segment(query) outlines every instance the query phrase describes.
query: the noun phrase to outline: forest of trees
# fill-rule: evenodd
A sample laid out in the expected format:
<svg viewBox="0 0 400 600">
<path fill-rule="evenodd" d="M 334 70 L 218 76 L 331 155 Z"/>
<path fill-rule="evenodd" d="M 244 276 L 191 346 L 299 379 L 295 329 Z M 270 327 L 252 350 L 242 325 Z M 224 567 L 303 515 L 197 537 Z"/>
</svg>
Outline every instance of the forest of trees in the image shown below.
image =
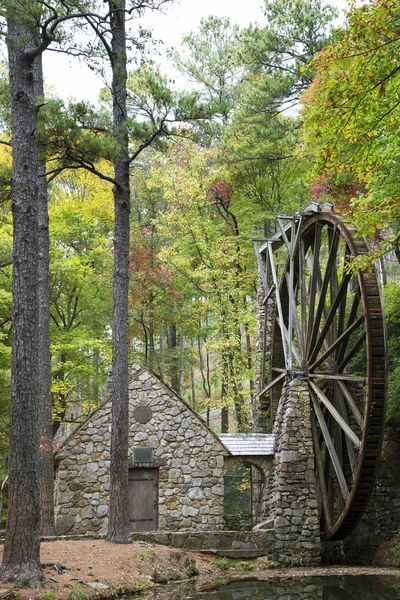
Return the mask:
<svg viewBox="0 0 400 600">
<path fill-rule="evenodd" d="M 336 8 L 321 0 L 264 0 L 264 22 L 242 29 L 225 19 L 209 16 L 169 54 L 169 62 L 186 82 L 183 92 L 147 56 L 148 32 L 134 29 L 144 12 L 168 8 L 169 0 L 0 0 L 2 40 L 9 54 L 0 71 L 0 197 L 0 457 L 3 476 L 10 472 L 8 529 L 18 521 L 19 533 L 5 549 L 2 577 L 31 585 L 40 583 L 39 534 L 52 534 L 52 437 L 81 422 L 105 397 L 106 377 L 113 365 L 113 423 L 112 454 L 116 505 L 110 507 L 109 541 L 130 541 L 122 511 L 126 504 L 128 363 L 147 364 L 220 431 L 252 431 L 252 417 L 257 266 L 252 239 L 263 239 L 274 230 L 276 214 L 291 214 L 305 207 L 310 200 L 334 202 L 338 210 L 351 215 L 371 244 L 371 252 L 357 267 L 379 262 L 385 300 L 389 347 L 389 403 L 387 424 L 392 436 L 400 435 L 400 287 L 399 136 L 400 114 L 398 50 L 400 43 L 400 7 L 395 0 L 369 0 L 340 18 Z M 95 107 L 81 101 L 64 102 L 43 88 L 42 56 L 49 48 L 79 57 L 110 79 Z M 21 504 L 13 500 L 23 486 L 29 507 L 25 526 L 16 512 Z M 25 473 L 33 473 L 32 486 L 24 486 Z M 32 532 L 31 540 L 23 538 L 23 525 Z M 38 527 L 40 506 L 43 512 L 40 533 Z"/>
</svg>

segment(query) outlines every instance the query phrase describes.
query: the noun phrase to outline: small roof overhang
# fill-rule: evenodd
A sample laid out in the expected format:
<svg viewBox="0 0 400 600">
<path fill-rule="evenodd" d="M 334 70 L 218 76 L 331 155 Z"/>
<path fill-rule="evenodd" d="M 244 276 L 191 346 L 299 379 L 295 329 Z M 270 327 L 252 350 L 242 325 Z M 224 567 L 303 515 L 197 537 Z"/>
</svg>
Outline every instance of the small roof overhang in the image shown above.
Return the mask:
<svg viewBox="0 0 400 600">
<path fill-rule="evenodd" d="M 232 456 L 273 456 L 275 449 L 275 434 L 248 433 L 225 433 L 217 435 L 221 441 L 230 452 Z"/>
</svg>

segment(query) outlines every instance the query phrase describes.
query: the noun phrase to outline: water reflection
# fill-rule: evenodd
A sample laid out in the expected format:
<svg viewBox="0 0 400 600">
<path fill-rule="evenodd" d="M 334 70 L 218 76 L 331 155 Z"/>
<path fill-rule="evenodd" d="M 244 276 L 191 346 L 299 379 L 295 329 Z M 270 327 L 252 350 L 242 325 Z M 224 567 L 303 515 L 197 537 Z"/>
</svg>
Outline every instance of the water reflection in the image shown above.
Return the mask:
<svg viewBox="0 0 400 600">
<path fill-rule="evenodd" d="M 301 600 L 400 600 L 400 580 L 393 577 L 361 576 L 342 576 L 334 577 L 287 578 L 283 579 L 273 578 L 263 581 L 236 582 L 221 586 L 213 591 L 196 593 L 188 586 L 177 586 L 173 589 L 156 590 L 151 596 L 151 600 Z"/>
</svg>

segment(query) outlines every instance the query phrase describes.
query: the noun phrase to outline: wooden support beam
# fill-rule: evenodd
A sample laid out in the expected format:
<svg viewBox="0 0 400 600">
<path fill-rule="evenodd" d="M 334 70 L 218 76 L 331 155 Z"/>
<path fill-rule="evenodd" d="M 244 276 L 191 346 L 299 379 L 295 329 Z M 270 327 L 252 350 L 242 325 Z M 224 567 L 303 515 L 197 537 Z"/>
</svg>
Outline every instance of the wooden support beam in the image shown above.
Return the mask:
<svg viewBox="0 0 400 600">
<path fill-rule="evenodd" d="M 344 432 L 352 441 L 357 447 L 361 447 L 361 442 L 354 432 L 353 432 L 349 426 L 344 420 L 339 413 L 326 396 L 318 386 L 310 379 L 310 387 L 318 399 L 322 402 L 338 424 L 340 425 Z"/>
<path fill-rule="evenodd" d="M 340 488 L 342 492 L 343 498 L 346 498 L 348 494 L 348 486 L 338 459 L 331 436 L 320 407 L 313 391 L 311 391 L 311 397 L 314 410 L 318 421 L 334 468 L 339 484 Z"/>
</svg>

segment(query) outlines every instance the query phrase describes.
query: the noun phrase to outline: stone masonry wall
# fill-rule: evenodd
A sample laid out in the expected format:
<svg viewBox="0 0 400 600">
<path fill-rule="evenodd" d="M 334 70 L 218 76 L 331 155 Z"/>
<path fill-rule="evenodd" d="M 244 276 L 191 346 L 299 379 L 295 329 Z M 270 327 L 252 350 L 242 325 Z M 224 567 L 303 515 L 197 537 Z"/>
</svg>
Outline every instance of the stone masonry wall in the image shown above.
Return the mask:
<svg viewBox="0 0 400 600">
<path fill-rule="evenodd" d="M 159 467 L 159 515 L 158 530 L 183 531 L 191 529 L 202 531 L 223 529 L 223 474 L 224 458 L 228 453 L 222 444 L 188 405 L 145 367 L 132 375 L 130 383 L 130 413 L 129 456 L 130 466 L 137 468 L 133 461 L 134 447 L 151 447 L 153 452 L 153 467 Z M 56 526 L 58 534 L 101 534 L 106 532 L 108 522 L 111 414 L 111 403 L 109 399 L 75 432 L 70 436 L 60 450 L 57 457 L 58 462 L 56 486 Z M 146 423 L 141 423 L 134 417 L 139 406 L 142 412 L 151 411 L 151 419 Z"/>
<path fill-rule="evenodd" d="M 316 484 L 314 469 L 314 458 L 310 418 L 310 400 L 307 385 L 300 379 L 295 379 L 285 386 L 279 405 L 274 426 L 276 445 L 275 455 L 270 480 L 268 503 L 269 517 L 274 528 L 275 548 L 280 548 L 281 562 L 303 564 L 316 564 L 320 563 L 321 551 Z"/>
</svg>

